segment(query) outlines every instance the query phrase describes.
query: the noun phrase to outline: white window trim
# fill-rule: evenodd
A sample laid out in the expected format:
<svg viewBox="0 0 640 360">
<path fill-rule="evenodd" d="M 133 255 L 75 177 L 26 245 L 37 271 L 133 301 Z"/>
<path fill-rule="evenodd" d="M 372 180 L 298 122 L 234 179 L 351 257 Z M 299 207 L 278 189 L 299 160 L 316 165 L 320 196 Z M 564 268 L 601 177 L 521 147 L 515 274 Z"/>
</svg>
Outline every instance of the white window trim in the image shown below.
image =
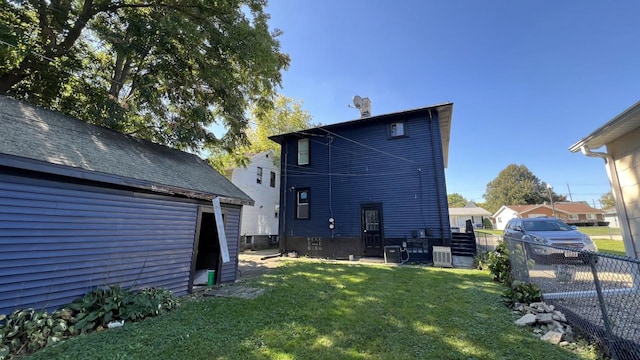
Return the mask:
<svg viewBox="0 0 640 360">
<path fill-rule="evenodd" d="M 305 138 L 306 139 L 299 139 L 297 142 L 297 165 L 309 165 L 310 161 L 310 144 L 309 139 Z M 306 144 L 306 150 L 301 150 L 301 144 Z M 304 157 L 306 154 L 306 160 Z"/>
</svg>

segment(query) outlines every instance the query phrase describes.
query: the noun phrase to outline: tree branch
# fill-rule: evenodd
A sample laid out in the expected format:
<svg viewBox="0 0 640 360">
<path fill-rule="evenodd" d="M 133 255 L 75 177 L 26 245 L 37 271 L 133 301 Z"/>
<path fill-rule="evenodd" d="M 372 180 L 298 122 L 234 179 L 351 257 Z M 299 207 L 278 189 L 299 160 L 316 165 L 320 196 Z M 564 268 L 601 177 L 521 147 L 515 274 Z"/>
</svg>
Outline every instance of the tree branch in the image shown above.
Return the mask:
<svg viewBox="0 0 640 360">
<path fill-rule="evenodd" d="M 61 55 L 63 51 L 67 50 L 72 47 L 77 40 L 81 34 L 82 30 L 85 28 L 88 21 L 100 11 L 98 9 L 94 9 L 93 4 L 93 0 L 85 0 L 82 11 L 72 27 L 64 41 L 57 47 L 56 51 L 56 55 Z"/>
</svg>

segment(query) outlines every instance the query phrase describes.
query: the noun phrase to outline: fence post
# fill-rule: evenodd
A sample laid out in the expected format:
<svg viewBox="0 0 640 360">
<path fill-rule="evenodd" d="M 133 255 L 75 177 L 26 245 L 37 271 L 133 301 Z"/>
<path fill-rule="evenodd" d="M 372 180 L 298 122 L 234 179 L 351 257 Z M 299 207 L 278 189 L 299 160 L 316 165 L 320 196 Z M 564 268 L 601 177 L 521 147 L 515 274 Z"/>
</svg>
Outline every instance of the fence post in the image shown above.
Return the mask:
<svg viewBox="0 0 640 360">
<path fill-rule="evenodd" d="M 618 359 L 616 355 L 615 347 L 613 339 L 613 333 L 610 322 L 608 314 L 606 308 L 602 291 L 601 285 L 598 278 L 596 265 L 598 257 L 596 253 L 590 253 L 586 253 L 589 258 L 589 262 L 593 276 L 594 281 L 599 302 L 606 333 L 607 339 L 606 337 L 607 344 L 609 348 L 610 354 L 612 359 Z"/>
</svg>

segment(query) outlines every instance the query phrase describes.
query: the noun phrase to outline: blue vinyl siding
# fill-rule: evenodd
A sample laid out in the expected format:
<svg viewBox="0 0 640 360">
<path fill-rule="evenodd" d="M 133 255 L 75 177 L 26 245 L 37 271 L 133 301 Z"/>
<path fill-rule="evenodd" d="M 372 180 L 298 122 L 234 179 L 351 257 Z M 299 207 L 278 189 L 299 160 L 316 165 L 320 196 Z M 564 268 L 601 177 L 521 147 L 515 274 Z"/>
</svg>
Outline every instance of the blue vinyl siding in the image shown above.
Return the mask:
<svg viewBox="0 0 640 360">
<path fill-rule="evenodd" d="M 288 159 L 286 166 L 287 188 L 284 192 L 287 206 L 286 217 L 286 235 L 304 237 L 330 237 L 331 233 L 328 227 L 328 219 L 332 214 L 336 221 L 335 237 L 359 237 L 361 233 L 360 205 L 367 203 L 383 203 L 384 238 L 394 238 L 411 236 L 412 231 L 421 228 L 431 229 L 434 237 L 449 238 L 449 228 L 443 155 L 437 116 L 432 118 L 414 115 L 385 121 L 377 121 L 332 129 L 333 134 L 319 132 L 314 136 L 310 136 L 310 164 L 306 167 L 296 166 L 295 137 L 288 138 L 282 152 L 290 151 L 284 159 Z M 290 188 L 309 188 L 311 220 L 295 220 L 295 192 Z M 405 122 L 406 137 L 390 138 L 389 124 L 400 120 Z"/>
<path fill-rule="evenodd" d="M 117 284 L 127 288 L 162 287 L 172 290 L 176 295 L 184 295 L 188 290 L 198 204 L 172 201 L 169 197 L 149 196 L 127 191 L 50 181 L 3 174 L 0 178 L 0 268 L 0 314 L 6 314 L 17 308 L 54 309 L 69 302 L 96 287 Z"/>
<path fill-rule="evenodd" d="M 221 263 L 221 267 L 220 282 L 234 282 L 237 278 L 240 237 L 240 228 L 241 208 L 234 206 L 223 207 L 225 229 L 225 233 L 230 257 L 230 261 L 227 263 Z"/>
</svg>

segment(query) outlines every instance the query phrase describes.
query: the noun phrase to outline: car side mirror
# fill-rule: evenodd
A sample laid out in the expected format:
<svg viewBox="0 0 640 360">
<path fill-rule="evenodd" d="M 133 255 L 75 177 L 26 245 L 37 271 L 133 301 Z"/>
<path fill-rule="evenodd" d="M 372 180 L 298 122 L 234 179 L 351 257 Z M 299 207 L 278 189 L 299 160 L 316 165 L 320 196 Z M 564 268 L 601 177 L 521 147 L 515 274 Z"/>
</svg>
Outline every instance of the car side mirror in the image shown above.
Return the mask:
<svg viewBox="0 0 640 360">
<path fill-rule="evenodd" d="M 577 226 L 573 225 L 572 225 L 569 227 L 573 230 L 577 230 Z"/>
<path fill-rule="evenodd" d="M 523 229 L 519 226 L 515 226 L 514 229 L 516 231 L 517 231 L 521 232 L 522 230 Z"/>
</svg>

